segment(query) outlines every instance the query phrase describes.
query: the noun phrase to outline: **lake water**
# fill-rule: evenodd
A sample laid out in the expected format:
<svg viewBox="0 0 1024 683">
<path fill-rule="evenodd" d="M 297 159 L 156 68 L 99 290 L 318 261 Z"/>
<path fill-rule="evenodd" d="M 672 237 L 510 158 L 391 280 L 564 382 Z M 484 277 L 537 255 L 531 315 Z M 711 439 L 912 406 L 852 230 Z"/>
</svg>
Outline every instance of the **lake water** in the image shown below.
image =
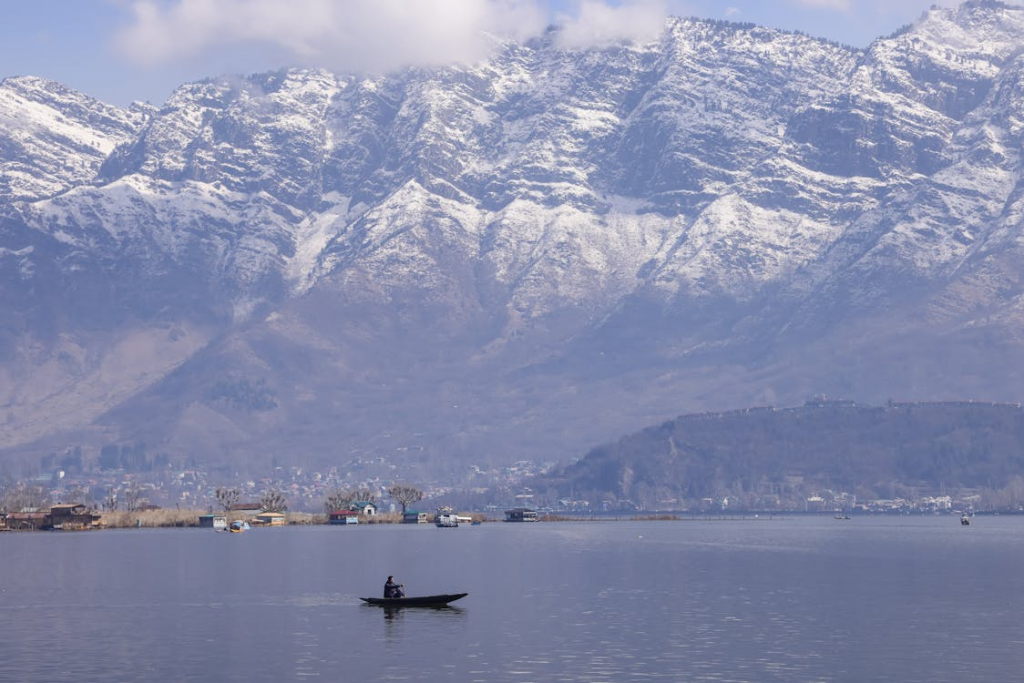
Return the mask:
<svg viewBox="0 0 1024 683">
<path fill-rule="evenodd" d="M 853 517 L 795 517 L 738 521 L 495 523 L 452 529 L 406 525 L 254 529 L 241 535 L 190 529 L 0 534 L 0 682 L 12 682 L 332 681 L 584 682 L 667 681 L 1005 682 L 1022 680 L 1024 669 L 1024 517 L 978 517 L 969 528 L 945 517 Z M 410 594 L 470 592 L 452 608 L 388 611 L 360 603 L 359 596 L 378 596 L 387 574 L 394 574 Z"/>
</svg>

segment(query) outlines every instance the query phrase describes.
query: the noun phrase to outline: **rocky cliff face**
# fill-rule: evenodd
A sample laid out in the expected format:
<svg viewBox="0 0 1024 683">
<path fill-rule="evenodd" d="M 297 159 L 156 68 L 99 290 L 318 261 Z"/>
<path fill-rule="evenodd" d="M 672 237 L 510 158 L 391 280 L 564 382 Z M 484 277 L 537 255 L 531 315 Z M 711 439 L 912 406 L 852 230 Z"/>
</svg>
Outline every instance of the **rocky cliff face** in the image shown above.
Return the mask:
<svg viewBox="0 0 1024 683">
<path fill-rule="evenodd" d="M 0 336 L 0 444 L 19 451 L 50 447 L 50 438 L 104 441 L 139 439 L 170 453 L 198 457 L 330 459 L 347 452 L 439 465 L 471 458 L 571 457 L 595 442 L 687 410 L 794 401 L 822 392 L 864 400 L 978 397 L 1018 400 L 1022 354 L 1022 150 L 1024 9 L 993 2 L 972 2 L 951 10 L 931 10 L 916 25 L 861 50 L 754 26 L 672 19 L 657 43 L 580 52 L 557 50 L 552 41 L 505 45 L 491 60 L 470 67 L 408 72 L 372 81 L 303 69 L 183 85 L 163 107 L 120 110 L 39 79 L 13 78 L 0 83 L 0 294 L 8 314 Z"/>
</svg>

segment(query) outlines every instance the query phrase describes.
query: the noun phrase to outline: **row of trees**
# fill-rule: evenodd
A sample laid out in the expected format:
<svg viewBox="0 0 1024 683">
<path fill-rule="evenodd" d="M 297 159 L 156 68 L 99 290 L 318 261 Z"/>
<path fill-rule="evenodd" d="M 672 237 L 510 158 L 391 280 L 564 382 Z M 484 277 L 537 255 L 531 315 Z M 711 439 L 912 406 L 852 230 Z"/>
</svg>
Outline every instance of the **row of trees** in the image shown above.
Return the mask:
<svg viewBox="0 0 1024 683">
<path fill-rule="evenodd" d="M 105 511 L 114 511 L 121 509 L 132 512 L 142 509 L 148 502 L 141 487 L 133 485 L 121 490 L 108 488 L 99 500 L 87 489 L 80 487 L 67 490 L 62 497 L 63 502 L 75 502 L 98 507 Z M 18 483 L 12 484 L 0 485 L 0 513 L 13 512 L 29 509 L 45 510 L 53 505 L 55 501 L 50 490 L 45 487 L 33 484 Z"/>
<path fill-rule="evenodd" d="M 377 496 L 371 491 L 367 489 L 354 489 L 345 491 L 338 490 L 329 495 L 325 502 L 325 510 L 329 513 L 334 511 L 348 509 L 355 501 L 377 502 Z M 423 499 L 423 492 L 414 486 L 403 484 L 396 484 L 388 488 L 388 496 L 401 506 L 403 516 L 407 511 L 409 505 Z"/>
<path fill-rule="evenodd" d="M 9 482 L 1 482 L 0 487 L 0 513 L 17 512 L 26 509 L 40 509 L 50 506 L 50 493 L 43 486 Z"/>
<path fill-rule="evenodd" d="M 84 489 L 69 490 L 61 497 L 68 502 L 80 502 L 97 507 L 105 511 L 114 511 L 121 509 L 132 512 L 142 509 L 148 502 L 141 487 L 133 484 L 123 488 L 109 488 L 104 492 L 91 492 Z M 51 493 L 47 487 L 32 484 L 16 483 L 8 478 L 0 481 L 0 512 L 14 512 L 26 509 L 42 509 L 54 504 Z M 327 496 L 323 505 L 327 512 L 348 509 L 357 501 L 378 502 L 379 495 L 365 487 L 346 490 L 336 490 Z M 400 505 L 403 515 L 407 510 L 409 505 L 422 500 L 424 495 L 420 489 L 407 484 L 395 484 L 387 489 L 387 496 Z M 281 490 L 270 489 L 260 494 L 259 505 L 264 511 L 284 513 L 288 508 L 286 496 Z M 241 500 L 241 490 L 233 487 L 217 487 L 213 496 L 218 506 L 226 512 L 232 510 Z"/>
<path fill-rule="evenodd" d="M 328 496 L 325 502 L 325 509 L 328 513 L 349 508 L 354 502 L 363 501 L 377 503 L 377 495 L 368 489 L 358 488 L 344 491 L 338 489 Z M 407 511 L 409 505 L 423 499 L 424 494 L 419 488 L 406 484 L 395 484 L 388 488 L 387 492 L 389 497 L 401 506 L 403 516 Z"/>
<path fill-rule="evenodd" d="M 284 513 L 288 508 L 285 496 L 280 490 L 270 489 L 262 493 L 259 502 L 260 506 L 264 511 Z M 214 496 L 218 504 L 225 512 L 229 511 L 239 503 L 241 492 L 238 488 L 217 487 Z"/>
<path fill-rule="evenodd" d="M 357 500 L 377 503 L 378 496 L 371 490 L 364 488 L 356 488 L 347 490 L 336 490 L 327 496 L 324 506 L 327 513 L 350 508 Z M 409 505 L 423 499 L 423 492 L 416 487 L 406 484 L 395 484 L 388 489 L 388 496 L 401 506 L 404 515 Z M 280 490 L 272 489 L 264 492 L 260 497 L 259 504 L 263 510 L 271 512 L 285 512 L 288 508 L 284 494 Z M 226 513 L 239 503 L 241 492 L 238 488 L 218 487 L 214 495 L 216 502 Z"/>
</svg>

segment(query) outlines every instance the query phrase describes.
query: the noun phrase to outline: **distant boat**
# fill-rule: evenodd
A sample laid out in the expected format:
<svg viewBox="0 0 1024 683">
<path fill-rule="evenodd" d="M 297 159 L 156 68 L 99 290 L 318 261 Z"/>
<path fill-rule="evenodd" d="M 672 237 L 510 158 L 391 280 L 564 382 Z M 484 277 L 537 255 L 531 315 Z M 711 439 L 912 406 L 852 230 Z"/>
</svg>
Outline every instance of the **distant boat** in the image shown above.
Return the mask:
<svg viewBox="0 0 1024 683">
<path fill-rule="evenodd" d="M 228 531 L 234 533 L 240 533 L 251 528 L 247 521 L 236 520 L 231 523 L 228 527 Z"/>
<path fill-rule="evenodd" d="M 969 516 L 965 513 L 961 515 L 961 525 L 968 525 L 970 524 L 970 520 Z"/>
<path fill-rule="evenodd" d="M 363 602 L 373 605 L 381 606 L 389 608 L 408 607 L 429 607 L 436 608 L 445 607 L 450 603 L 460 599 L 468 595 L 468 593 L 461 593 L 457 594 L 444 594 L 425 596 L 419 596 L 396 598 L 360 598 Z"/>
<path fill-rule="evenodd" d="M 836 515 L 833 519 L 840 520 L 850 520 L 850 517 L 847 515 Z"/>
</svg>

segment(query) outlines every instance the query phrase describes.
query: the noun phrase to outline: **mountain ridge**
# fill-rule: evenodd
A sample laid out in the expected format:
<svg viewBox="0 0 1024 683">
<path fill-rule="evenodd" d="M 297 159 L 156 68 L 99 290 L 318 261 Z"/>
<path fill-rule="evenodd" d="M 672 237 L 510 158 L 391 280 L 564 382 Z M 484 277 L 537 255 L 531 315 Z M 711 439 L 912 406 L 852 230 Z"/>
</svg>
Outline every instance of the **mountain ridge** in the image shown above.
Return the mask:
<svg viewBox="0 0 1024 683">
<path fill-rule="evenodd" d="M 162 107 L 118 111 L 29 78 L 0 81 L 0 121 L 22 120 L 32 110 L 22 92 L 28 85 L 51 98 L 48 112 L 96 110 L 106 154 L 79 150 L 80 160 L 64 171 L 45 161 L 72 149 L 62 137 L 36 134 L 13 144 L 10 127 L 0 128 L 0 258 L 5 274 L 0 295 L 12 314 L 0 342 L 0 446 L 17 452 L 51 448 L 53 441 L 143 439 L 181 457 L 267 460 L 294 447 L 322 460 L 336 447 L 373 450 L 394 437 L 435 466 L 472 457 L 511 458 L 523 452 L 569 457 L 595 442 L 683 411 L 801 400 L 819 392 L 876 402 L 896 397 L 1016 399 L 1021 355 L 1021 146 L 1024 10 L 1004 3 L 972 2 L 950 10 L 931 10 L 914 26 L 859 51 L 803 35 L 748 25 L 673 18 L 657 42 L 583 51 L 559 51 L 550 38 L 503 48 L 481 64 L 367 79 L 296 69 L 182 85 Z M 248 411 L 210 400 L 211 385 L 244 381 L 276 391 L 275 409 Z M 124 354 L 137 360 L 125 373 L 112 370 Z M 30 118 L 41 131 L 62 113 Z"/>
</svg>

